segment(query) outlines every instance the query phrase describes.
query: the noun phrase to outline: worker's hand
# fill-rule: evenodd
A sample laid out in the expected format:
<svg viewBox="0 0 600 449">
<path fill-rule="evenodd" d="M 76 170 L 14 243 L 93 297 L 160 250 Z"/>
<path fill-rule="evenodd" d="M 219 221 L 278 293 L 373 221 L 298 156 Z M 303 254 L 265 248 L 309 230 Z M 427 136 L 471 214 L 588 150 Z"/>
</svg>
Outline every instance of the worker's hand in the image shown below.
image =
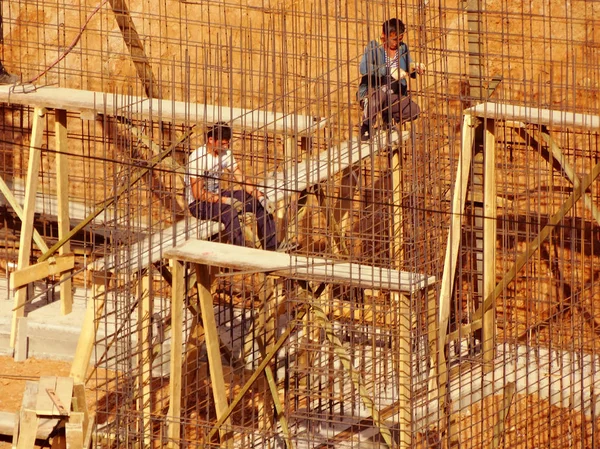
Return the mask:
<svg viewBox="0 0 600 449">
<path fill-rule="evenodd" d="M 268 214 L 273 214 L 275 211 L 276 207 L 275 203 L 269 200 L 266 196 L 262 196 L 259 200 L 260 203 Z"/>
<path fill-rule="evenodd" d="M 224 197 L 222 201 L 224 204 L 228 204 L 229 205 L 239 214 L 241 214 L 245 212 L 245 210 L 244 203 L 234 198 L 228 197 Z"/>
<path fill-rule="evenodd" d="M 411 63 L 411 69 L 420 75 L 424 74 L 425 70 L 425 64 L 421 63 Z"/>
<path fill-rule="evenodd" d="M 390 70 L 390 74 L 394 79 L 398 81 L 402 79 L 402 78 L 406 78 L 408 77 L 408 73 L 402 69 L 400 68 L 395 67 Z"/>
</svg>

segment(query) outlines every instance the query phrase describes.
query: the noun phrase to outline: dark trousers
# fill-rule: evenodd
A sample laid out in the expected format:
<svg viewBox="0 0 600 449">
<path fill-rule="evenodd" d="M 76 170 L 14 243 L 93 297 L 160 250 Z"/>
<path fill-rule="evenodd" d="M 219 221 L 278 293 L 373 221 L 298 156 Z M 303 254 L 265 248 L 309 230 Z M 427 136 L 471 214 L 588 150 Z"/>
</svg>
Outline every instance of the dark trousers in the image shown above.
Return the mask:
<svg viewBox="0 0 600 449">
<path fill-rule="evenodd" d="M 245 240 L 238 213 L 231 205 L 220 203 L 222 202 L 213 203 L 197 200 L 189 204 L 189 209 L 193 216 L 200 219 L 220 221 L 225 227 L 225 233 L 231 238 L 233 245 L 245 246 Z M 264 249 L 269 250 L 277 250 L 276 228 L 273 216 L 267 213 L 258 200 L 253 196 L 241 190 L 223 191 L 221 196 L 234 198 L 243 203 L 245 212 L 251 212 L 256 216 L 258 234 Z"/>
<path fill-rule="evenodd" d="M 388 124 L 392 123 L 392 119 L 397 123 L 401 124 L 407 121 L 416 119 L 420 113 L 420 109 L 418 105 L 412 101 L 409 95 L 402 96 L 394 92 L 386 86 L 375 89 L 370 89 L 368 95 L 361 102 L 363 109 L 363 125 L 368 125 L 373 123 L 376 119 L 378 113 L 381 113 L 384 124 Z"/>
</svg>

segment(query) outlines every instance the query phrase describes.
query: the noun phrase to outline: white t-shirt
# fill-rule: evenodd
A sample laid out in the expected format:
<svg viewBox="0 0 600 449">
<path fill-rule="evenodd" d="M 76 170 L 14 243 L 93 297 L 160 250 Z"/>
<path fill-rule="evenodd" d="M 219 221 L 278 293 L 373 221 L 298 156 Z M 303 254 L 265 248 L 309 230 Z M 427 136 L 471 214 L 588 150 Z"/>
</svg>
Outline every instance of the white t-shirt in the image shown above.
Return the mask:
<svg viewBox="0 0 600 449">
<path fill-rule="evenodd" d="M 206 146 L 203 145 L 191 153 L 188 159 L 188 169 L 186 175 L 186 198 L 187 204 L 191 204 L 195 199 L 191 190 L 190 178 L 204 178 L 204 188 L 211 193 L 219 193 L 220 189 L 219 183 L 223 173 L 226 169 L 232 172 L 237 168 L 237 163 L 231 151 L 232 150 L 221 151 L 218 156 L 208 153 Z"/>
</svg>

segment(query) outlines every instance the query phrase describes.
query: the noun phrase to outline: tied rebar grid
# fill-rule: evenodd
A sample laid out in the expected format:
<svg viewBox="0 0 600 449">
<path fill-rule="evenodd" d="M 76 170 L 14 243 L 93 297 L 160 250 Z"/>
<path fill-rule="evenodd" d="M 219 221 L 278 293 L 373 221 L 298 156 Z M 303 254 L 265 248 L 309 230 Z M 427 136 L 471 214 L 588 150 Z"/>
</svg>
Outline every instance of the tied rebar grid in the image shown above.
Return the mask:
<svg viewBox="0 0 600 449">
<path fill-rule="evenodd" d="M 94 217 L 69 239 L 76 263 L 71 278 L 88 303 L 101 304 L 88 381 L 94 388 L 94 445 L 100 447 L 154 446 L 205 447 L 432 447 L 594 447 L 597 439 L 597 346 L 598 186 L 593 181 L 571 208 L 564 208 L 598 162 L 598 17 L 594 2 L 451 1 L 349 2 L 75 1 L 2 2 L 2 62 L 7 71 L 34 85 L 100 92 L 94 104 L 68 112 L 69 196 L 72 226 Z M 276 219 L 279 241 L 291 245 L 293 254 L 324 266 L 347 261 L 362 268 L 348 278 L 299 276 L 304 266 L 291 257 L 284 273 L 211 267 L 209 289 L 220 357 L 208 353 L 201 293 L 194 264 L 184 264 L 181 309 L 172 310 L 175 270 L 163 253 L 193 238 L 229 242 L 211 223 L 198 223 L 188 212 L 184 192 L 188 154 L 204 143 L 204 130 L 219 119 L 233 124 L 232 151 L 251 187 L 270 189 L 278 204 Z M 359 59 L 369 39 L 380 40 L 382 21 L 399 16 L 408 25 L 404 38 L 415 61 L 424 62 L 427 74 L 408 81 L 411 94 L 422 110 L 417 121 L 397 127 L 409 137 L 389 143 L 378 119 L 372 140 L 358 142 L 361 109 L 356 98 Z M 0 174 L 20 205 L 24 203 L 34 104 L 1 103 Z M 46 114 L 34 225 L 49 247 L 58 242 L 56 210 L 57 183 L 54 117 Z M 12 298 L 8 280 L 18 261 L 21 230 L 19 213 L 8 199 L 2 203 L 1 237 L 7 299 Z M 432 279 L 418 288 L 397 292 L 387 278 L 367 287 L 362 278 L 385 269 L 406 272 L 414 282 L 423 274 Z M 25 310 L 55 301 L 60 279 L 56 275 L 38 281 Z M 528 108 L 524 116 L 485 107 L 464 127 L 464 112 L 485 103 Z M 180 379 L 180 405 L 174 411 L 173 380 Z M 233 409 L 224 419 L 216 393 Z M 222 365 L 222 378 L 216 379 L 210 363 Z M 160 101 L 144 111 L 140 107 L 148 97 Z M 466 167 L 457 170 L 466 151 L 472 155 Z M 32 263 L 45 253 L 34 244 Z M 253 235 L 256 225 L 251 219 L 243 225 Z M 490 303 L 492 313 L 485 318 L 481 306 Z M 99 111 L 100 98 L 112 102 Z M 181 351 L 171 348 L 181 338 Z"/>
</svg>

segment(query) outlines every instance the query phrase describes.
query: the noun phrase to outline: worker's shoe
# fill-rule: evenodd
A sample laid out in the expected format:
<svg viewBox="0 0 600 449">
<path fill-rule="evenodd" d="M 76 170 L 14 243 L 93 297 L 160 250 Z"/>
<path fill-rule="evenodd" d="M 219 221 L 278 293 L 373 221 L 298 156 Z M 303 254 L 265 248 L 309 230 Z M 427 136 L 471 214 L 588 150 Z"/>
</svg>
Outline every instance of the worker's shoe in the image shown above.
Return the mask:
<svg viewBox="0 0 600 449">
<path fill-rule="evenodd" d="M 371 132 L 370 125 L 368 124 L 363 123 L 361 126 L 360 131 L 360 140 L 363 141 L 367 141 L 371 139 Z"/>
<path fill-rule="evenodd" d="M 19 77 L 15 75 L 10 74 L 5 70 L 3 66 L 0 65 L 0 84 L 14 84 L 18 82 L 19 81 Z"/>
</svg>

